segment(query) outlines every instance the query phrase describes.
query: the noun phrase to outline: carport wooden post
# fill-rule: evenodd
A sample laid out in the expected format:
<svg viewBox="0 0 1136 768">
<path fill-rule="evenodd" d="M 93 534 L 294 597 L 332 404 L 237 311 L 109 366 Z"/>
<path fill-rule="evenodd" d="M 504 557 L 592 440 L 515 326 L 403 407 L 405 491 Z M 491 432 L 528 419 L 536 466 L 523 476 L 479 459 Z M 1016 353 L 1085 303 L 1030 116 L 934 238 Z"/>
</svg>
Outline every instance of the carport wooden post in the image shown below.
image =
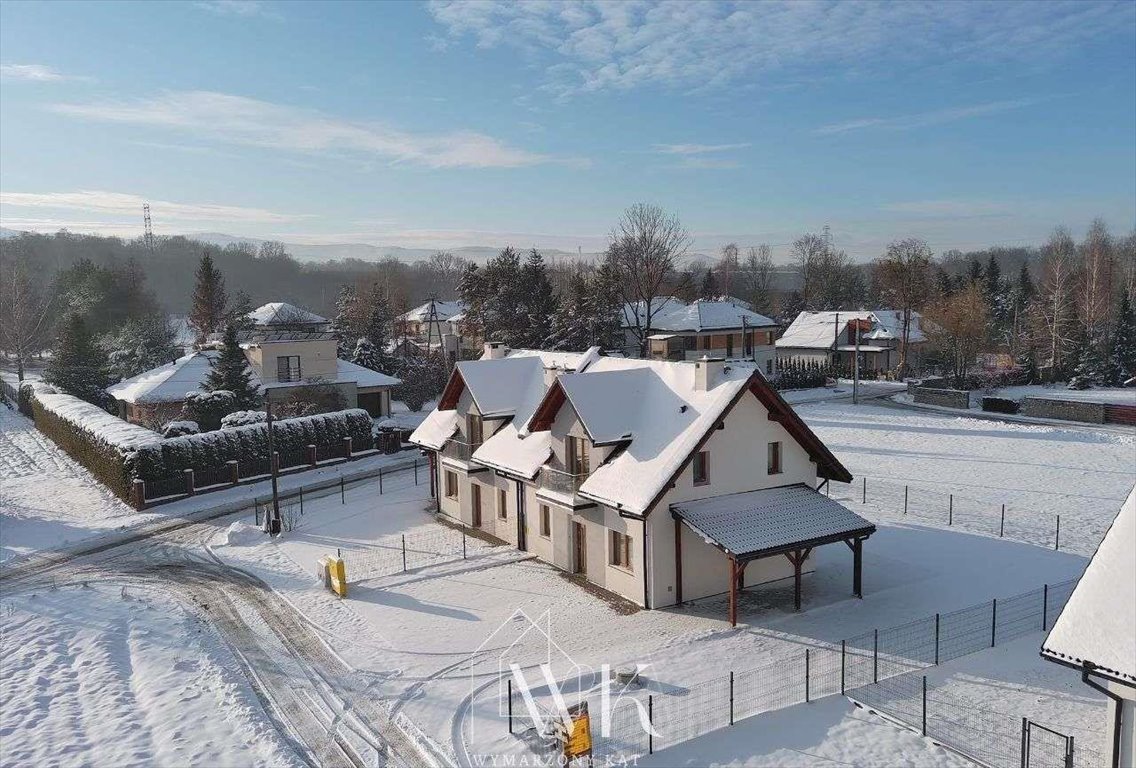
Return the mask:
<svg viewBox="0 0 1136 768">
<path fill-rule="evenodd" d="M 681 520 L 677 516 L 674 520 L 675 526 L 675 560 L 676 582 L 676 604 L 683 604 L 682 590 L 683 580 L 682 575 Z"/>
<path fill-rule="evenodd" d="M 856 597 L 862 599 L 862 550 L 863 538 L 855 538 L 853 546 L 854 569 L 853 578 L 853 592 Z"/>
<path fill-rule="evenodd" d="M 737 622 L 737 565 L 736 560 L 733 555 L 729 555 L 730 572 L 729 585 L 729 600 L 728 615 L 731 626 L 736 626 Z"/>
</svg>

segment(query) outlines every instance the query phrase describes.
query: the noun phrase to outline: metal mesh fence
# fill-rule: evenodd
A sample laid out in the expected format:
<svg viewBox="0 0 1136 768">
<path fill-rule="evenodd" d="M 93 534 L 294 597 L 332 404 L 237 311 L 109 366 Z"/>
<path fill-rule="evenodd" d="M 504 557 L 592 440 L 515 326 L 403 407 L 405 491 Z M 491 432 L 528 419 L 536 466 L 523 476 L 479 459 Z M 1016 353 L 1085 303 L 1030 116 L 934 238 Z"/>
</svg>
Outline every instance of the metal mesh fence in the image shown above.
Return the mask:
<svg viewBox="0 0 1136 768">
<path fill-rule="evenodd" d="M 1059 514 L 1043 514 L 1028 508 L 1015 507 L 994 497 L 979 498 L 946 490 L 901 483 L 891 480 L 872 477 L 862 477 L 851 484 L 830 482 L 827 487 L 828 496 L 853 508 L 867 503 L 886 513 L 926 522 L 1053 548 L 1091 553 L 1105 532 L 1106 524 L 1087 524 L 1080 520 L 1075 527 L 1067 525 L 1062 531 Z"/>
<path fill-rule="evenodd" d="M 904 722 L 922 728 L 922 677 L 917 671 L 1051 626 L 1077 583 L 1073 580 L 1018 595 L 861 634 L 834 645 L 821 644 L 787 654 L 773 655 L 761 665 L 683 687 L 651 685 L 633 697 L 647 703 L 657 737 L 649 738 L 632 703 L 623 700 L 611 714 L 611 735 L 597 738 L 594 748 L 596 757 L 610 761 L 631 759 L 723 728 L 738 720 L 822 697 L 847 692 L 861 702 Z M 1015 760 L 1020 754 L 1012 716 L 998 717 L 956 702 L 938 691 L 928 705 L 928 733 L 948 744 L 970 732 L 992 734 L 968 754 L 999 767 L 1012 747 Z M 513 711 L 525 711 L 520 694 L 514 691 Z M 1013 737 L 1006 745 L 1004 730 Z M 935 715 L 931 715 L 931 701 L 935 700 Z"/>
</svg>

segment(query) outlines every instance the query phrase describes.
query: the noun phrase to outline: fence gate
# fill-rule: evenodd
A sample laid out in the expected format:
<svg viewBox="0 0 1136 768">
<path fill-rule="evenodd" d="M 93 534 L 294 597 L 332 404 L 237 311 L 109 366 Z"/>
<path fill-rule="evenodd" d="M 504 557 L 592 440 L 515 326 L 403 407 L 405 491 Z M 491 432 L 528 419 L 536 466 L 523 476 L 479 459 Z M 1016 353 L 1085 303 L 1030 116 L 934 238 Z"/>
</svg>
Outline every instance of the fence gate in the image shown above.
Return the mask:
<svg viewBox="0 0 1136 768">
<path fill-rule="evenodd" d="M 1031 721 L 1027 718 L 1022 719 L 1021 750 L 1021 768 L 1073 768 L 1074 738 L 1060 733 L 1052 729 Z"/>
</svg>

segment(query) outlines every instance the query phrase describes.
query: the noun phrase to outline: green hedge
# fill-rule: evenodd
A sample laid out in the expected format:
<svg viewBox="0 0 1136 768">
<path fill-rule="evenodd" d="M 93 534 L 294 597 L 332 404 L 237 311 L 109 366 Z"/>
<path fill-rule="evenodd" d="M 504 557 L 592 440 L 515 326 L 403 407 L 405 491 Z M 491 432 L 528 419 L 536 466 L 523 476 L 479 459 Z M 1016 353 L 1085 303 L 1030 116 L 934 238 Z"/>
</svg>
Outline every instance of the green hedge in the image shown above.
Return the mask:
<svg viewBox="0 0 1136 768">
<path fill-rule="evenodd" d="M 118 496 L 129 504 L 132 481 L 131 473 L 127 467 L 126 456 L 117 447 L 102 440 L 76 423 L 54 413 L 33 396 L 27 399 L 36 427 Z"/>
<path fill-rule="evenodd" d="M 166 439 L 140 447 L 127 461 L 127 467 L 132 476 L 149 482 L 166 481 L 179 476 L 186 468 L 198 471 L 210 470 L 223 466 L 230 460 L 242 461 L 263 460 L 269 456 L 267 424 L 261 423 Z M 310 444 L 321 448 L 341 446 L 345 437 L 352 438 L 352 452 L 372 449 L 371 418 L 363 408 L 274 421 L 273 426 L 274 449 L 280 454 L 303 450 Z"/>
</svg>

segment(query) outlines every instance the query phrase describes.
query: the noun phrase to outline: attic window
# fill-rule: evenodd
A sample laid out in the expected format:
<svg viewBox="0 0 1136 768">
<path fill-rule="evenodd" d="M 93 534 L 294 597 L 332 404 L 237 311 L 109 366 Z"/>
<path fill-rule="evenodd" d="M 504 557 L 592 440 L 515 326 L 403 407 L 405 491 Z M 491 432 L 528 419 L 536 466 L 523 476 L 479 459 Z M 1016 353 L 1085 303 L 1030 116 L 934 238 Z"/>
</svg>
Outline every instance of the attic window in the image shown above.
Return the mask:
<svg viewBox="0 0 1136 768">
<path fill-rule="evenodd" d="M 708 469 L 708 451 L 700 451 L 695 454 L 693 462 L 693 482 L 695 486 L 709 484 Z"/>
</svg>

